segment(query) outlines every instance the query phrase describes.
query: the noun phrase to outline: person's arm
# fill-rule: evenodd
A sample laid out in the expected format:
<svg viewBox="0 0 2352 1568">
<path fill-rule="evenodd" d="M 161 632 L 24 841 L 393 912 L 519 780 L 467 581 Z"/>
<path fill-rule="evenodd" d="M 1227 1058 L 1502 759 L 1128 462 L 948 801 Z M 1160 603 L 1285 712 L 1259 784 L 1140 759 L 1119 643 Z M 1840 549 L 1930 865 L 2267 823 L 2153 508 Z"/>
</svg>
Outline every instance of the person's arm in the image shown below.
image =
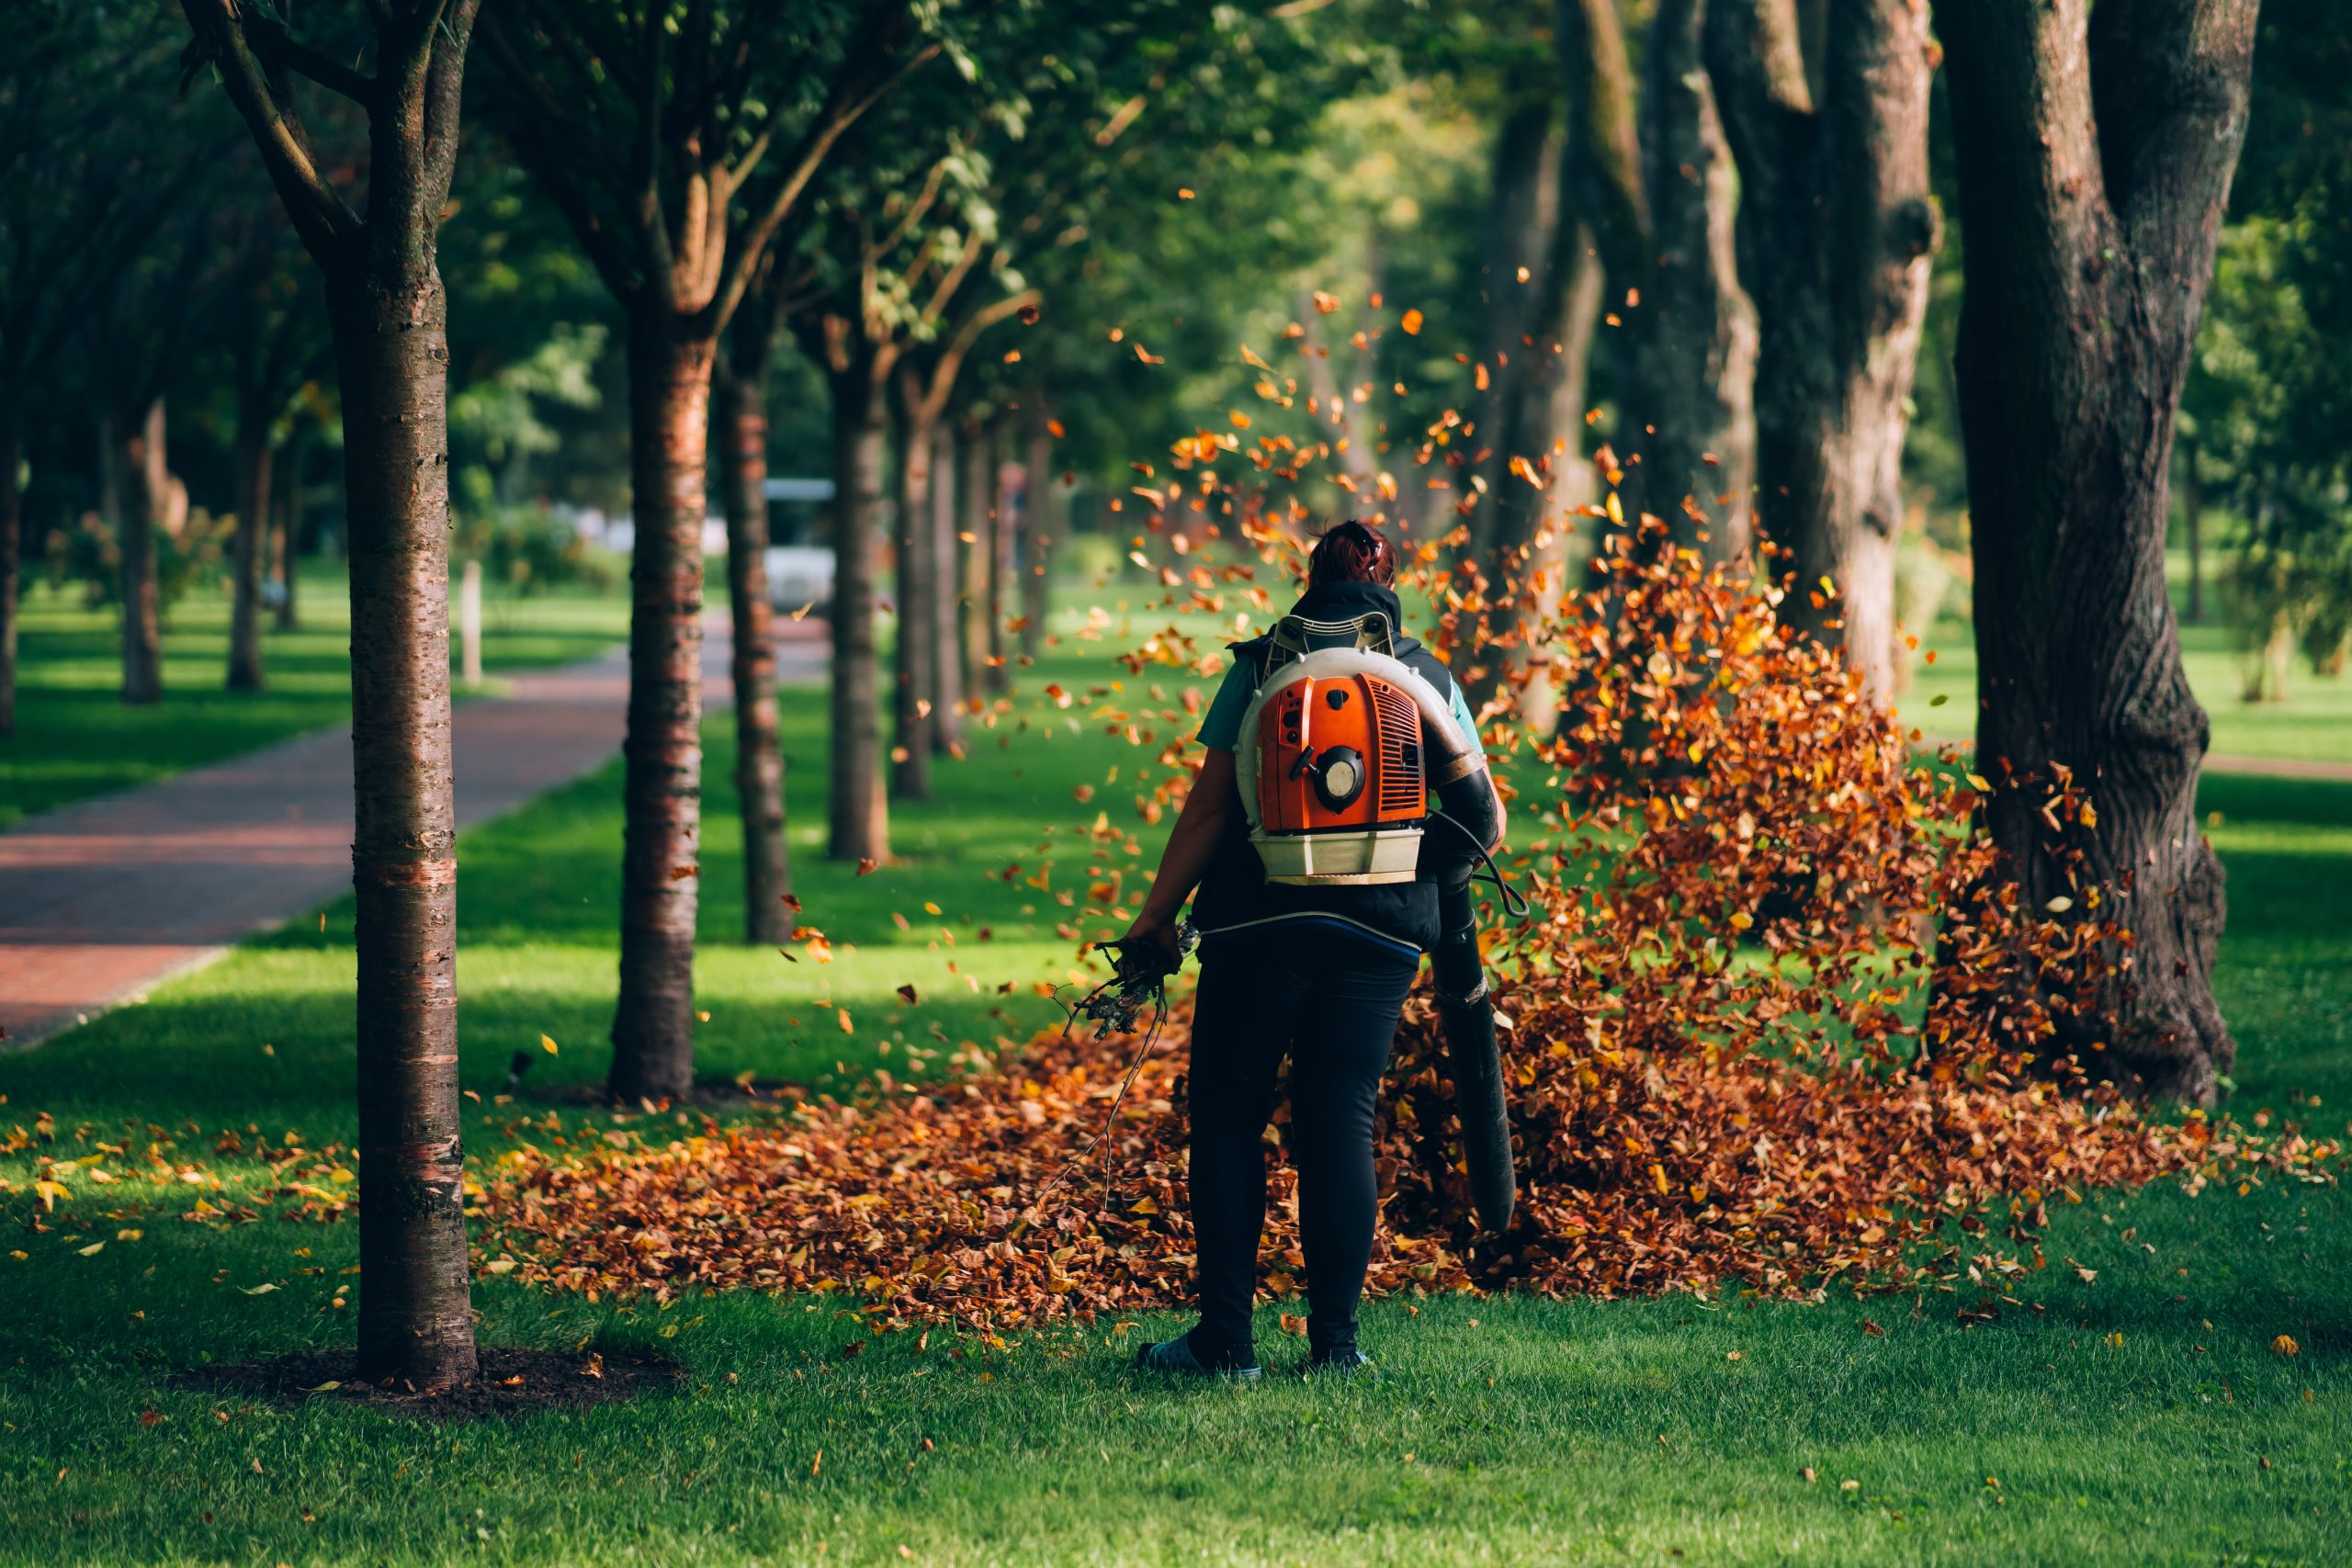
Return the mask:
<svg viewBox="0 0 2352 1568">
<path fill-rule="evenodd" d="M 1152 943 L 1161 948 L 1172 965 L 1179 956 L 1175 930 L 1176 916 L 1203 878 L 1226 831 L 1237 799 L 1234 754 L 1228 750 L 1212 748 L 1206 754 L 1173 829 L 1147 898 L 1123 941 Z"/>
</svg>

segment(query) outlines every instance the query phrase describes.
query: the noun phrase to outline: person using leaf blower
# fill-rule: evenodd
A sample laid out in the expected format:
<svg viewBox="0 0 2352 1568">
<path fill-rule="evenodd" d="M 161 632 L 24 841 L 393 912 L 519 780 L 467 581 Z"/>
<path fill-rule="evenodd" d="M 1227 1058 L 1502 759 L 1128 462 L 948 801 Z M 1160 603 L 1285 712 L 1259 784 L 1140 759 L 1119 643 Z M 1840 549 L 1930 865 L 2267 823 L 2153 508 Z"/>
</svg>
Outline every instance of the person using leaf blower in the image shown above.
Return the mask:
<svg viewBox="0 0 2352 1568">
<path fill-rule="evenodd" d="M 1309 1370 L 1353 1371 L 1371 1365 L 1357 1345 L 1357 1307 L 1372 1251 L 1378 1205 L 1373 1146 L 1374 1108 L 1404 1003 L 1424 951 L 1431 952 L 1477 1211 L 1490 1230 L 1507 1225 L 1516 1196 L 1501 1080 L 1469 891 L 1472 872 L 1502 840 L 1504 816 L 1466 701 L 1445 666 L 1402 632 L 1394 547 L 1376 529 L 1351 520 L 1325 532 L 1312 549 L 1306 592 L 1267 636 L 1233 646 L 1234 661 L 1198 733 L 1207 751 L 1141 911 L 1120 944 L 1127 962 L 1164 974 L 1181 964 L 1177 914 L 1190 897 L 1202 945 L 1189 1081 L 1191 1204 L 1196 1240 L 1200 1323 L 1183 1337 L 1144 1347 L 1137 1364 L 1161 1372 L 1260 1379 L 1250 1325 L 1267 1190 L 1263 1146 L 1283 1056 L 1291 1057 L 1289 1100 L 1309 1301 Z"/>
</svg>

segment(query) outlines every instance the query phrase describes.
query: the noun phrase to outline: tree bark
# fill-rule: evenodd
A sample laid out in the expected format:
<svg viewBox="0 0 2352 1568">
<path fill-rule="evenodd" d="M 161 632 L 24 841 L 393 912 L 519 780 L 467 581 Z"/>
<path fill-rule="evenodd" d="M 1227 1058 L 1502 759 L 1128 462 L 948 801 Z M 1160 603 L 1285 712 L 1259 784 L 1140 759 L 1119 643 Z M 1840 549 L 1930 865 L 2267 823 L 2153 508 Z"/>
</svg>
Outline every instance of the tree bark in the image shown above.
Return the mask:
<svg viewBox="0 0 2352 1568">
<path fill-rule="evenodd" d="M 1755 386 L 1757 515 L 1795 582 L 1779 604 L 1783 621 L 1844 650 L 1871 697 L 1891 704 L 1896 683 L 1894 564 L 1904 516 L 1899 466 L 1939 221 L 1929 192 L 1928 124 L 1935 54 L 1917 0 L 1853 0 L 1824 36 L 1818 95 L 1809 83 L 1797 16 L 1786 0 L 1711 0 L 1706 54 L 1741 180 L 1738 258 L 1759 312 L 1760 332 Z"/>
<path fill-rule="evenodd" d="M 931 794 L 930 770 L 934 731 L 937 619 L 934 597 L 938 588 L 935 526 L 931 511 L 933 423 L 918 414 L 901 413 L 894 513 L 897 601 L 891 794 L 892 799 L 927 801 Z"/>
<path fill-rule="evenodd" d="M 875 627 L 877 596 L 879 526 L 886 455 L 884 392 L 877 379 L 857 367 L 837 369 L 833 380 L 832 462 L 835 483 L 835 581 L 831 614 L 831 728 L 829 855 L 832 860 L 861 863 L 888 857 L 888 832 Z"/>
<path fill-rule="evenodd" d="M 1053 439 L 1042 394 L 1035 392 L 1028 398 L 1022 514 L 1019 532 L 1022 621 L 1020 649 L 1023 657 L 1034 660 L 1042 649 L 1049 613 L 1052 558 L 1057 539 L 1053 487 Z"/>
<path fill-rule="evenodd" d="M 162 398 L 151 400 L 124 446 L 121 470 L 130 482 L 124 487 L 119 538 L 123 615 L 121 701 L 128 705 L 146 705 L 161 701 L 160 603 L 156 542 L 168 516 L 170 475 L 165 459 L 166 420 Z"/>
<path fill-rule="evenodd" d="M 1647 207 L 1650 221 L 1645 268 L 1612 265 L 1611 272 L 1639 289 L 1639 305 L 1626 304 L 1637 427 L 1624 433 L 1639 457 L 1635 491 L 1642 509 L 1666 519 L 1679 542 L 1702 547 L 1710 559 L 1741 560 L 1753 546 L 1749 501 L 1755 461 L 1754 382 L 1758 340 L 1755 310 L 1739 282 L 1734 231 L 1736 176 L 1702 57 L 1707 0 L 1660 0 L 1651 28 L 1645 103 Z"/>
<path fill-rule="evenodd" d="M 23 457 L 22 420 L 17 396 L 17 382 L 13 375 L 7 385 L 0 386 L 0 739 L 15 733 L 17 695 L 17 619 L 22 527 L 21 475 Z"/>
<path fill-rule="evenodd" d="M 226 684 L 232 691 L 260 691 L 266 684 L 260 626 L 260 597 L 272 517 L 273 446 L 267 415 L 252 399 L 243 399 L 237 414 L 238 499 L 232 564 L 232 608 Z"/>
<path fill-rule="evenodd" d="M 465 1232 L 455 975 L 456 871 L 447 634 L 447 301 L 435 264 L 437 234 L 455 161 L 463 62 L 478 0 L 452 0 L 431 28 L 396 27 L 380 12 L 375 44 L 382 73 L 368 134 L 368 217 L 360 219 L 317 174 L 321 163 L 276 75 L 253 52 L 260 18 L 222 0 L 182 0 L 193 31 L 251 131 L 294 225 L 324 278 L 342 400 L 351 601 L 356 1005 L 356 1051 L 362 1284 L 357 1375 L 431 1393 L 471 1381 L 477 1368 Z"/>
<path fill-rule="evenodd" d="M 466 1381 L 475 1363 L 467 1262 L 458 1079 L 455 821 L 451 763 L 447 550 L 446 298 L 428 250 L 423 266 L 406 276 L 330 278 L 330 306 L 343 401 L 350 569 L 354 766 L 357 1099 L 362 1179 L 359 1375 L 406 1378 L 421 1389 Z"/>
<path fill-rule="evenodd" d="M 738 750 L 735 776 L 743 841 L 747 943 L 775 945 L 786 942 L 795 922 L 784 900 L 790 889 L 772 609 L 764 558 L 769 539 L 765 491 L 767 431 L 765 342 L 744 343 L 747 333 L 737 337 L 738 353 L 723 357 L 713 384 L 718 405 L 721 484 L 728 531 L 735 727 Z M 738 319 L 739 323 L 757 318 L 761 328 L 773 326 L 760 311 Z"/>
<path fill-rule="evenodd" d="M 972 700 L 989 686 L 990 676 L 994 531 L 996 502 L 992 425 L 972 420 L 962 424 L 956 433 L 959 460 L 957 542 L 962 588 L 957 597 L 957 615 L 964 695 Z"/>
<path fill-rule="evenodd" d="M 953 421 L 943 417 L 933 426 L 930 479 L 933 563 L 933 740 L 934 751 L 960 756 L 963 744 L 963 678 L 960 616 L 963 575 L 957 534 L 960 475 Z"/>
<path fill-rule="evenodd" d="M 1009 454 L 1008 416 L 1001 412 L 988 426 L 986 447 L 990 498 L 987 537 L 989 549 L 986 610 L 987 690 L 993 695 L 1010 691 L 1009 648 L 1007 641 L 1007 608 L 1017 583 L 1013 554 L 1016 538 Z"/>
<path fill-rule="evenodd" d="M 693 959 L 699 874 L 703 556 L 709 400 L 715 346 L 710 338 L 683 331 L 665 307 L 652 302 L 632 312 L 628 343 L 632 491 L 635 525 L 626 776 L 619 991 L 612 1030 L 611 1093 L 620 1101 L 682 1100 L 691 1089 L 693 1064 Z"/>
<path fill-rule="evenodd" d="M 2210 1102 L 2234 1054 L 2210 981 L 2225 908 L 2221 865 L 2195 821 L 2195 790 L 2210 732 L 2184 672 L 2164 566 L 2173 429 L 2245 123 L 2256 0 L 1942 0 L 1935 16 L 1948 56 L 1968 281 L 1955 355 L 1970 486 L 1979 656 L 1978 768 L 1996 781 L 1984 817 L 2030 908 L 2063 895 L 2131 928 L 2086 1018 L 2067 1018 L 2052 1047 L 2136 1093 Z M 2061 769 L 2086 793 L 2097 818 L 2070 830 L 2083 884 L 2053 850 L 2040 807 Z"/>
<path fill-rule="evenodd" d="M 1521 342 L 1553 330 L 1541 307 L 1554 237 L 1562 217 L 1557 200 L 1562 142 L 1554 130 L 1555 94 L 1530 91 L 1503 114 L 1492 150 L 1482 249 L 1487 262 L 1478 363 L 1487 383 L 1479 403 L 1476 447 L 1487 455 L 1472 469 L 1487 487 L 1469 516 L 1469 556 L 1492 581 L 1501 582 L 1510 541 L 1532 536 L 1524 486 L 1509 469 L 1510 458 L 1536 457 L 1515 443 L 1529 434 L 1521 415 L 1523 383 L 1546 374 L 1541 344 Z"/>
</svg>

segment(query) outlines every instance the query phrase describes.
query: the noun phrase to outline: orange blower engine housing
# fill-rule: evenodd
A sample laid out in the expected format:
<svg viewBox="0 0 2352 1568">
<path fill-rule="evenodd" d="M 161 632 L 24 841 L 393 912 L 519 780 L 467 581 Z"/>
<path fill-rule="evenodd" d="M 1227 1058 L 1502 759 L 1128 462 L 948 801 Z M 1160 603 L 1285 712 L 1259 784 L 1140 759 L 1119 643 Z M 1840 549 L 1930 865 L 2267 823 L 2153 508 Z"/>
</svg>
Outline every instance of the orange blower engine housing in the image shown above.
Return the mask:
<svg viewBox="0 0 2352 1568">
<path fill-rule="evenodd" d="M 1359 647 L 1326 649 L 1270 672 L 1244 721 L 1246 763 L 1255 771 L 1243 788 L 1254 791 L 1251 840 L 1271 882 L 1311 886 L 1377 885 L 1415 880 L 1429 799 L 1423 705 L 1406 685 L 1423 682 L 1394 659 Z"/>
</svg>

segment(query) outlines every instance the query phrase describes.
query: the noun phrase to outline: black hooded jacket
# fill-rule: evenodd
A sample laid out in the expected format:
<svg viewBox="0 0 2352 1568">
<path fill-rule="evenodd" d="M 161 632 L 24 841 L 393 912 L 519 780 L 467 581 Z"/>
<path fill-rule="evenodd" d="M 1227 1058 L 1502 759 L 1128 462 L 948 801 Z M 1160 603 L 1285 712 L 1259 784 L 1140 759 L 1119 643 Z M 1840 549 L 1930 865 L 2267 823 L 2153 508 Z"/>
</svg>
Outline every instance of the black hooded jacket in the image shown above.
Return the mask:
<svg viewBox="0 0 2352 1568">
<path fill-rule="evenodd" d="M 1225 832 L 1193 902 L 1193 920 L 1205 939 L 1299 919 L 1343 921 L 1381 938 L 1426 952 L 1436 944 L 1440 931 L 1437 888 L 1426 876 L 1413 882 L 1377 886 L 1317 887 L 1268 883 L 1238 793 L 1254 783 L 1236 778 L 1237 794 Z M 1318 620 L 1348 621 L 1375 611 L 1385 613 L 1392 627 L 1402 627 L 1401 605 L 1394 591 L 1370 582 L 1345 582 L 1309 588 L 1290 613 Z M 1451 703 L 1455 683 L 1444 664 L 1398 630 L 1393 654 L 1428 682 L 1442 700 Z M 1238 665 L 1246 664 L 1261 679 L 1269 643 L 1263 637 L 1230 646 Z"/>
</svg>

